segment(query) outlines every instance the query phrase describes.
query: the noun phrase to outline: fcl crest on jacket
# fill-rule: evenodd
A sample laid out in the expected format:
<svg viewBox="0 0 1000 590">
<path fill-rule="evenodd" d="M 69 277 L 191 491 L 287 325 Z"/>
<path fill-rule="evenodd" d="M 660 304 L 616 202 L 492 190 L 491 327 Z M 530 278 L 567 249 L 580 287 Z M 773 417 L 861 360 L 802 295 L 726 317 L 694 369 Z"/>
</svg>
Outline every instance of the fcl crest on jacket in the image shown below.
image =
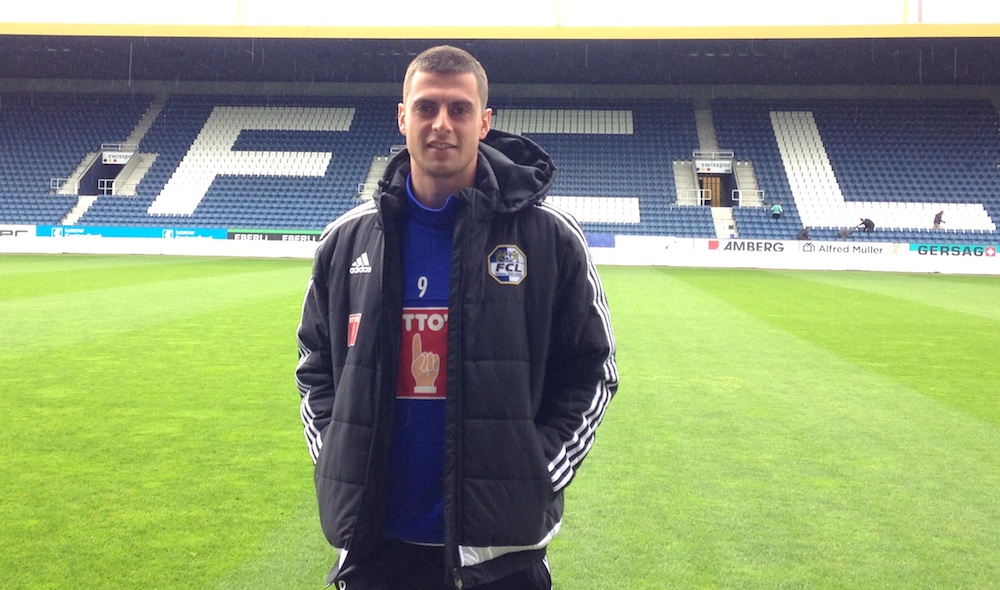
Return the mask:
<svg viewBox="0 0 1000 590">
<path fill-rule="evenodd" d="M 502 245 L 496 247 L 489 256 L 488 270 L 490 274 L 498 283 L 518 285 L 526 275 L 526 257 L 518 247 L 513 245 Z"/>
</svg>

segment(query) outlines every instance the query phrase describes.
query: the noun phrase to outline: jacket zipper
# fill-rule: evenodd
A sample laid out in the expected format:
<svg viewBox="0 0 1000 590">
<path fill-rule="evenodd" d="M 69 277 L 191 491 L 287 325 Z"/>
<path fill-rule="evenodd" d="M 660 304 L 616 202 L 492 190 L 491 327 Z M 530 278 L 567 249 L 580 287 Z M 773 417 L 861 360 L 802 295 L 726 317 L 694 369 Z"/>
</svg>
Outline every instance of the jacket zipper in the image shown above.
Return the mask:
<svg viewBox="0 0 1000 590">
<path fill-rule="evenodd" d="M 455 324 L 450 323 L 449 327 L 457 336 L 458 345 L 453 356 L 457 362 L 448 364 L 449 372 L 457 371 L 449 375 L 449 380 L 456 384 L 452 401 L 454 409 L 454 477 L 454 510 L 453 529 L 451 537 L 452 546 L 446 548 L 451 557 L 452 567 L 452 577 L 455 588 L 459 590 L 463 587 L 458 535 L 462 527 L 462 448 L 463 412 L 461 379 L 462 371 L 463 315 L 460 310 L 464 300 L 466 273 L 464 255 L 468 250 L 470 240 L 467 226 L 472 216 L 471 205 L 467 205 L 456 218 L 456 234 L 461 240 L 461 248 L 456 249 L 453 244 L 452 257 L 452 268 L 458 263 L 458 285 L 452 284 L 451 291 L 455 296 L 449 298 L 449 308 L 454 300 L 459 313 L 449 310 L 449 319 L 458 319 Z"/>
</svg>

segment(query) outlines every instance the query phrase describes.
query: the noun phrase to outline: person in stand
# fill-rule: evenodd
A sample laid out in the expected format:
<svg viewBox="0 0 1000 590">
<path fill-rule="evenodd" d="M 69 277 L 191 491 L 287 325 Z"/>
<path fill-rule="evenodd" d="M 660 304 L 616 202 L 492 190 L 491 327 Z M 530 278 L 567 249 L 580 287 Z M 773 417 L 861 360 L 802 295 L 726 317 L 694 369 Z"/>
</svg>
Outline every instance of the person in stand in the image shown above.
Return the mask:
<svg viewBox="0 0 1000 590">
<path fill-rule="evenodd" d="M 933 221 L 933 225 L 934 229 L 941 229 L 942 224 L 946 222 L 943 221 L 943 210 L 937 213 L 934 217 Z"/>
<path fill-rule="evenodd" d="M 861 222 L 858 224 L 857 228 L 862 230 L 866 232 L 871 232 L 874 230 L 875 226 L 874 222 L 868 218 L 861 218 Z"/>
<path fill-rule="evenodd" d="M 809 234 L 811 227 L 805 226 L 798 232 L 797 237 L 798 240 L 812 240 Z"/>
<path fill-rule="evenodd" d="M 780 202 L 775 202 L 772 206 L 771 210 L 773 219 L 779 219 L 783 213 L 783 209 Z"/>
<path fill-rule="evenodd" d="M 565 491 L 594 443 L 595 432 L 618 386 L 614 339 L 605 295 L 581 228 L 570 215 L 544 201 L 556 168 L 545 150 L 524 137 L 491 130 L 487 75 L 475 57 L 460 49 L 440 45 L 416 56 L 406 72 L 396 118 L 407 147 L 390 161 L 374 199 L 351 210 L 325 229 L 317 250 L 297 332 L 300 356 L 296 372 L 306 441 L 314 464 L 321 528 L 339 554 L 327 583 L 352 590 L 441 590 L 448 587 L 493 590 L 552 589 L 546 547 L 561 527 Z"/>
</svg>

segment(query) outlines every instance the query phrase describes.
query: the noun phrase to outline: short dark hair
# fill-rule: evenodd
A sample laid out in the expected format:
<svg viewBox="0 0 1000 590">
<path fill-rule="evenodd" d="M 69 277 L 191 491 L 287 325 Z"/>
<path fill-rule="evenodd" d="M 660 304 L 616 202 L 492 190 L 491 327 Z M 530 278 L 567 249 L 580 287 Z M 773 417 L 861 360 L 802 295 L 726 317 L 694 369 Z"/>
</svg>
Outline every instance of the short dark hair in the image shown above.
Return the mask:
<svg viewBox="0 0 1000 590">
<path fill-rule="evenodd" d="M 482 109 L 486 108 L 488 97 L 488 80 L 485 70 L 478 60 L 465 50 L 453 46 L 443 45 L 430 48 L 422 52 L 413 59 L 408 67 L 404 78 L 402 96 L 405 105 L 414 73 L 423 72 L 441 74 L 460 74 L 471 73 L 476 77 L 478 93 L 482 103 Z"/>
</svg>

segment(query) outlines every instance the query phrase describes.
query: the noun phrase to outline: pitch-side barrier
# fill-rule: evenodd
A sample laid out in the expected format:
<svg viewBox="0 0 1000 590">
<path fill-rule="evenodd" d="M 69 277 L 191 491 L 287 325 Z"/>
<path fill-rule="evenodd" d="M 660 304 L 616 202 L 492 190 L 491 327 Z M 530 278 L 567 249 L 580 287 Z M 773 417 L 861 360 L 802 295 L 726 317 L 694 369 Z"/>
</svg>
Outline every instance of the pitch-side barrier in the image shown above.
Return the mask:
<svg viewBox="0 0 1000 590">
<path fill-rule="evenodd" d="M 900 242 L 761 240 L 592 235 L 587 237 L 596 264 L 611 265 L 784 269 L 793 270 L 841 270 L 993 275 L 1000 274 L 1000 260 L 997 256 L 997 245 L 971 245 L 951 242 L 944 236 L 939 240 L 929 239 L 922 243 Z M 126 254 L 290 258 L 312 258 L 320 237 L 319 231 L 188 228 L 0 225 L 0 253 Z"/>
</svg>

